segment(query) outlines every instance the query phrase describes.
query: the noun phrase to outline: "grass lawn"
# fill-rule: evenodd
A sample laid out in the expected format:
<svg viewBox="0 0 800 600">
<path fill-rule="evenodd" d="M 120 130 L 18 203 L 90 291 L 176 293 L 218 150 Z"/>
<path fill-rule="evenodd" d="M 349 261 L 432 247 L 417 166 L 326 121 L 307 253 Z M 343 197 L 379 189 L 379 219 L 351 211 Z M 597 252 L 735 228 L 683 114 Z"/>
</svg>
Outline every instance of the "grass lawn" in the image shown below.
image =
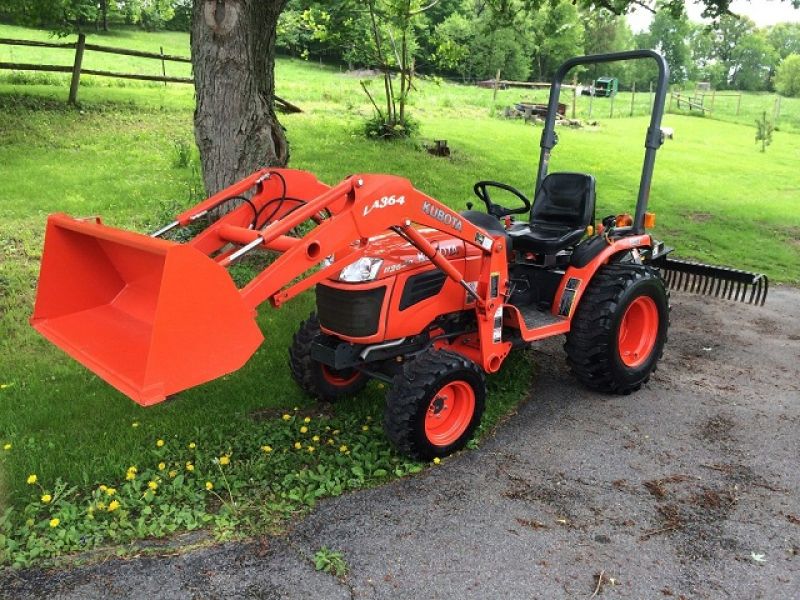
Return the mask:
<svg viewBox="0 0 800 600">
<path fill-rule="evenodd" d="M 99 483 L 118 484 L 134 503 L 142 500 L 124 479 L 129 465 L 157 479 L 159 462 L 177 467 L 194 460 L 198 471 L 170 488 L 165 474 L 155 501 L 161 517 L 149 517 L 112 537 L 99 535 L 92 544 L 160 534 L 204 525 L 220 504 L 195 490 L 211 477 L 219 485 L 219 467 L 212 459 L 232 451 L 233 495 L 251 511 L 235 511 L 228 521 L 213 523 L 226 530 L 247 531 L 297 509 L 317 497 L 375 483 L 419 468 L 392 453 L 379 428 L 384 390 L 374 382 L 359 399 L 339 404 L 331 414 L 303 396 L 291 380 L 285 354 L 297 324 L 313 307 L 308 295 L 277 311 L 266 307 L 258 315 L 267 341 L 242 371 L 181 394 L 178 400 L 142 410 L 36 335 L 26 323 L 32 309 L 46 214 L 58 211 L 79 215 L 100 214 L 111 225 L 143 231 L 169 220 L 170 209 L 189 204 L 199 186 L 196 168 L 176 166 L 176 142 L 192 140 L 192 93 L 188 86 L 139 85 L 128 87 L 89 85 L 81 88 L 82 109 L 66 109 L 64 85 L 20 84 L 0 81 L 0 370 L 0 506 L 12 507 L 15 537 L 46 538 L 45 555 L 76 548 L 68 532 L 63 546 L 56 546 L 46 524 L 53 508 L 37 504 L 40 484 L 51 490 L 57 478 L 77 487 L 76 512 L 64 504 L 61 520 L 78 520 Z M 491 90 L 420 81 L 412 106 L 424 139 L 446 138 L 454 152 L 450 160 L 431 157 L 415 142 L 385 144 L 364 140 L 358 129 L 369 109 L 355 79 L 329 68 L 292 60 L 279 60 L 276 79 L 279 93 L 304 108 L 305 113 L 282 117 L 291 145 L 293 167 L 308 169 L 330 184 L 353 172 L 385 172 L 408 176 L 418 188 L 461 210 L 470 198 L 472 184 L 479 179 L 497 179 L 531 191 L 538 151 L 539 128 L 490 116 Z M 668 115 L 664 123 L 677 131 L 660 152 L 649 205 L 659 219 L 655 232 L 686 257 L 766 272 L 775 281 L 800 283 L 799 136 L 780 130 L 765 154 L 756 151 L 752 127 L 681 115 Z M 601 119 L 600 127 L 562 131 L 551 169 L 588 171 L 598 178 L 598 216 L 633 209 L 647 118 Z M 491 380 L 489 423 L 495 422 L 523 397 L 533 368 L 521 355 Z M 179 34 L 122 34 L 99 43 L 148 48 L 164 44 L 166 52 L 186 53 L 186 37 Z M 329 450 L 312 452 L 293 452 L 300 415 L 313 413 L 319 436 L 336 440 Z M 0 36 L 34 38 L 34 32 L 0 26 Z M 263 465 L 262 445 L 269 444 L 282 459 Z M 27 530 L 23 524 L 26 507 L 36 512 Z M 502 92 L 497 104 L 509 103 L 516 90 Z M 193 507 L 190 517 L 174 517 L 186 505 Z M 75 539 L 94 529 L 76 525 Z M 38 474 L 36 486 L 25 483 L 30 473 Z M 204 449 L 188 451 L 189 441 Z"/>
</svg>

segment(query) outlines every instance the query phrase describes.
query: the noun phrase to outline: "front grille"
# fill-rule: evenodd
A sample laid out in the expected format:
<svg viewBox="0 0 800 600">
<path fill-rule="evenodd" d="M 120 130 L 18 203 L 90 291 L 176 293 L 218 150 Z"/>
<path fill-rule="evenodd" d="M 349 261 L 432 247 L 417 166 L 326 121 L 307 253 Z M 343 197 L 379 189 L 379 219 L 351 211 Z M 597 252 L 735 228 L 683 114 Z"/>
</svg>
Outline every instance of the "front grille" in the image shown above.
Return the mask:
<svg viewBox="0 0 800 600">
<path fill-rule="evenodd" d="M 382 305 L 386 291 L 386 287 L 382 286 L 366 290 L 352 289 L 341 289 L 320 284 L 316 285 L 316 299 L 319 322 L 327 330 L 343 335 L 354 337 L 364 337 L 373 335 L 378 332 Z"/>
</svg>

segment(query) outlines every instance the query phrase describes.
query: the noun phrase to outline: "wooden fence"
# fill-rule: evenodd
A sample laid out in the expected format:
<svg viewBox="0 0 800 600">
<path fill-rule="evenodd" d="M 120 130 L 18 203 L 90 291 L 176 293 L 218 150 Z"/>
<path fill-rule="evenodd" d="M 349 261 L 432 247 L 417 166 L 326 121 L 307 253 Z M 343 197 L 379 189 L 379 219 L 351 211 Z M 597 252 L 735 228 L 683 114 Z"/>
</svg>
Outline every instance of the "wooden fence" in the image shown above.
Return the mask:
<svg viewBox="0 0 800 600">
<path fill-rule="evenodd" d="M 112 47 L 86 43 L 85 34 L 79 34 L 76 42 L 53 42 L 0 38 L 0 45 L 11 45 L 75 50 L 73 66 L 23 63 L 0 62 L 0 69 L 71 73 L 71 78 L 68 103 L 76 105 L 81 74 L 118 78 L 168 83 L 193 84 L 194 80 L 190 77 L 166 76 L 166 62 L 191 63 L 191 58 L 181 56 L 165 54 L 162 46 L 159 53 Z M 82 68 L 84 51 L 100 52 L 151 59 L 161 60 L 162 75 L 151 75 L 119 72 Z M 276 107 L 284 112 L 292 113 L 303 112 L 299 107 L 277 96 L 274 96 Z"/>
</svg>

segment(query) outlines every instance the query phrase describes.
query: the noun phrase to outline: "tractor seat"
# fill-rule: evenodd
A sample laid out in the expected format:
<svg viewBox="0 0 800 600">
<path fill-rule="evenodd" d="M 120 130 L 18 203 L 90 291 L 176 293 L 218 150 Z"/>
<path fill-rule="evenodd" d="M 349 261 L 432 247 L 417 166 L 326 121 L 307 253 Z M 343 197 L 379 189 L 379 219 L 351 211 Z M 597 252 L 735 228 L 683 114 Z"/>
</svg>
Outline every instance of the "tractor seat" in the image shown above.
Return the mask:
<svg viewBox="0 0 800 600">
<path fill-rule="evenodd" d="M 509 257 L 511 252 L 511 244 L 506 230 L 502 223 L 495 216 L 476 210 L 468 210 L 460 212 L 461 216 L 474 225 L 482 229 L 494 237 L 501 235 L 505 237 L 506 241 L 506 247 Z"/>
<path fill-rule="evenodd" d="M 579 173 L 553 173 L 546 176 L 535 198 L 531 212 L 530 223 L 515 223 L 507 232 L 514 250 L 539 254 L 552 255 L 568 247 L 575 245 L 584 235 L 588 226 L 594 223 L 595 211 L 595 179 L 591 175 Z"/>
</svg>

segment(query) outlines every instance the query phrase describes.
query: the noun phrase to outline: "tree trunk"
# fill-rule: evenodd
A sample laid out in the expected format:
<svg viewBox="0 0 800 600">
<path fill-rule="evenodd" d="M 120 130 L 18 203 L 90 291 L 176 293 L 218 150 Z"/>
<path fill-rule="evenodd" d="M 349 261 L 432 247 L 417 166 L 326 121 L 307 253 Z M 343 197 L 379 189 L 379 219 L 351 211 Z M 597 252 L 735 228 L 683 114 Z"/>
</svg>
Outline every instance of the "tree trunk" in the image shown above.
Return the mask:
<svg viewBox="0 0 800 600">
<path fill-rule="evenodd" d="M 194 0 L 191 40 L 191 51 L 196 94 L 196 106 L 194 118 L 195 138 L 199 149 L 206 192 L 213 194 L 262 166 L 286 164 L 289 152 L 284 132 L 274 112 L 274 67 L 276 28 L 278 18 L 287 0 Z"/>
<path fill-rule="evenodd" d="M 108 0 L 100 0 L 100 4 L 102 19 L 101 18 L 102 27 L 102 31 L 107 32 L 108 30 Z"/>
</svg>

